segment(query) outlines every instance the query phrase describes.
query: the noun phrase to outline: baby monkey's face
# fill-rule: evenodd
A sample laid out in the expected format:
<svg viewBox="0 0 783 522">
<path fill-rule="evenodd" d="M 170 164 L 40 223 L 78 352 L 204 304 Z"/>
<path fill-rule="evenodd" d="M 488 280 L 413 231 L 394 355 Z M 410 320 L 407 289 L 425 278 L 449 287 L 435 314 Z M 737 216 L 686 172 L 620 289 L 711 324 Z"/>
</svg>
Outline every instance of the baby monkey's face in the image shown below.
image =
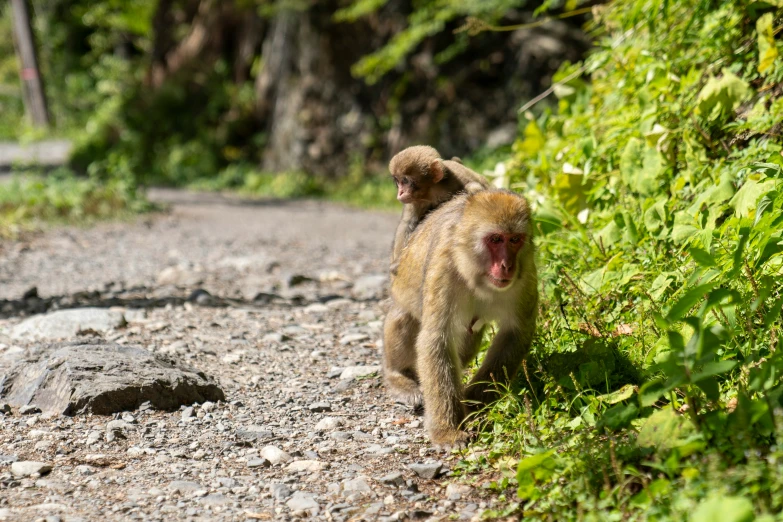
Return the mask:
<svg viewBox="0 0 783 522">
<path fill-rule="evenodd" d="M 429 199 L 429 190 L 432 183 L 427 177 L 417 172 L 414 172 L 403 175 L 398 175 L 392 176 L 397 186 L 397 200 L 404 204 L 409 204 L 418 201 L 423 201 Z"/>
</svg>

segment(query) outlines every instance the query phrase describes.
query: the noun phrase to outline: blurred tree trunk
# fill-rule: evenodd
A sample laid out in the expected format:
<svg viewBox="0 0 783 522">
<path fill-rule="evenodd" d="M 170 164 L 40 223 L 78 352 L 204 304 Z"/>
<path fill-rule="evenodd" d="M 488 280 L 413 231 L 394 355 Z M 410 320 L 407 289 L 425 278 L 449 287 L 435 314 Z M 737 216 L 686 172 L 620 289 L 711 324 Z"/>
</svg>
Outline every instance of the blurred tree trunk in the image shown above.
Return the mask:
<svg viewBox="0 0 783 522">
<path fill-rule="evenodd" d="M 49 123 L 49 116 L 43 83 L 38 66 L 36 49 L 26 0 L 11 0 L 16 48 L 20 63 L 20 76 L 22 81 L 25 106 L 33 124 L 40 127 L 47 127 Z"/>
</svg>

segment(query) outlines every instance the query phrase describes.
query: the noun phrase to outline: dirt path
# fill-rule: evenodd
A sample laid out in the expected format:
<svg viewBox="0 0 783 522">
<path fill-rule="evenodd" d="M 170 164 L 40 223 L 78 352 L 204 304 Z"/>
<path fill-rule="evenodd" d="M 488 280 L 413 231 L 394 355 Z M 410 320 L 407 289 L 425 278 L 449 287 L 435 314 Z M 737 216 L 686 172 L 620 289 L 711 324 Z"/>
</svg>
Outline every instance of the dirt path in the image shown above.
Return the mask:
<svg viewBox="0 0 783 522">
<path fill-rule="evenodd" d="M 0 251 L 0 377 L 9 366 L 41 345 L 40 341 L 12 336 L 14 327 L 32 313 L 82 306 L 112 307 L 124 313 L 128 324 L 102 334 L 107 341 L 139 346 L 175 358 L 218 379 L 228 400 L 167 413 L 144 408 L 120 415 L 122 428 L 107 426 L 112 417 L 85 415 L 66 417 L 15 411 L 0 418 L 0 520 L 289 520 L 296 517 L 329 520 L 475 519 L 495 501 L 482 490 L 452 476 L 455 457 L 435 453 L 426 440 L 419 416 L 387 399 L 376 371 L 380 362 L 382 309 L 388 253 L 397 215 L 363 211 L 314 202 L 248 202 L 219 196 L 157 191 L 152 197 L 172 203 L 170 212 L 127 223 L 102 224 L 91 229 L 54 229 L 24 242 L 4 243 Z M 53 465 L 50 474 L 21 477 L 10 472 L 12 461 L 41 461 Z M 439 478 L 429 479 L 442 465 Z"/>
</svg>

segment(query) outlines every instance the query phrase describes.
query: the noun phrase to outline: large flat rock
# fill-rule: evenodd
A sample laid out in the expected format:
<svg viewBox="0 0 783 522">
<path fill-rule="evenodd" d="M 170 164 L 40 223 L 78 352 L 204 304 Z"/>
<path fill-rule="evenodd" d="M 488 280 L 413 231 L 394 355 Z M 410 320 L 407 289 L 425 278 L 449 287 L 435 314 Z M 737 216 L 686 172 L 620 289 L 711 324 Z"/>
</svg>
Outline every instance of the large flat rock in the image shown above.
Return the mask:
<svg viewBox="0 0 783 522">
<path fill-rule="evenodd" d="M 99 341 L 54 344 L 35 351 L 33 355 L 16 363 L 5 375 L 0 375 L 0 399 L 17 407 L 32 403 L 45 412 L 68 415 L 86 412 L 105 415 L 121 411 L 132 410 L 148 400 L 155 409 L 170 410 L 197 402 L 225 400 L 224 393 L 214 380 L 197 370 L 177 365 L 172 361 L 137 347 L 125 346 Z"/>
<path fill-rule="evenodd" d="M 102 308 L 76 308 L 37 315 L 23 321 L 12 329 L 11 336 L 17 339 L 32 339 L 49 340 L 72 339 L 82 332 L 91 331 L 98 333 L 104 333 L 125 325 L 125 318 L 121 312 Z"/>
</svg>

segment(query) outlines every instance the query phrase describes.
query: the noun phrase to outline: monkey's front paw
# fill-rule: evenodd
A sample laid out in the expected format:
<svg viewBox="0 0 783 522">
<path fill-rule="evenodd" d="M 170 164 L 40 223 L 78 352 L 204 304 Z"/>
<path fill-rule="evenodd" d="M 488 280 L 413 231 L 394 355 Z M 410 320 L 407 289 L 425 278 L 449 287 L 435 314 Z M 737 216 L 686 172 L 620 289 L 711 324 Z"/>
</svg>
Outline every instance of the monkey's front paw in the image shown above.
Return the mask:
<svg viewBox="0 0 783 522">
<path fill-rule="evenodd" d="M 460 450 L 466 448 L 468 444 L 473 438 L 472 434 L 461 430 L 445 429 L 443 430 L 438 430 L 430 433 L 430 439 L 432 444 L 438 449 L 445 452 L 448 452 L 455 449 Z"/>
<path fill-rule="evenodd" d="M 402 404 L 410 408 L 414 414 L 421 415 L 424 411 L 422 394 L 419 392 L 403 393 L 395 393 L 395 401 L 400 404 Z"/>
</svg>

